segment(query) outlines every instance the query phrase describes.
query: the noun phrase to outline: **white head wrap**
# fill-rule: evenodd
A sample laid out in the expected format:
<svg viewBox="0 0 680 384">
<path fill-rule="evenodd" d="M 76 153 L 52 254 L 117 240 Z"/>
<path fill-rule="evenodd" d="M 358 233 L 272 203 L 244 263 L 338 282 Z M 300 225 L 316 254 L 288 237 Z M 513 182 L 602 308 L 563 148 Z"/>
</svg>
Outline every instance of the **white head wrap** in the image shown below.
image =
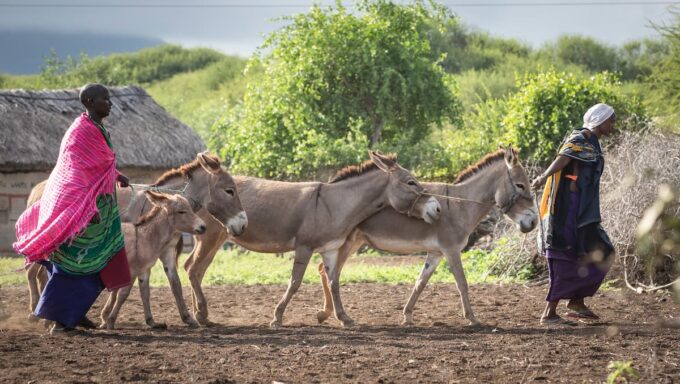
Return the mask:
<svg viewBox="0 0 680 384">
<path fill-rule="evenodd" d="M 614 108 L 604 103 L 600 103 L 593 106 L 584 114 L 583 119 L 583 127 L 591 130 L 596 127 L 602 124 L 614 114 Z"/>
</svg>

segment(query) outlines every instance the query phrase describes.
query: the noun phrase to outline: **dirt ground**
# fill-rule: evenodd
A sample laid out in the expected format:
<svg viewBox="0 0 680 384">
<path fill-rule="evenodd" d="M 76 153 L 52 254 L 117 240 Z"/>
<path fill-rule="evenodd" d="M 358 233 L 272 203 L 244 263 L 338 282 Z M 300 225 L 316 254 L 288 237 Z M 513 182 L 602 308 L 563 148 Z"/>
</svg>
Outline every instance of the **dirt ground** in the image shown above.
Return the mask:
<svg viewBox="0 0 680 384">
<path fill-rule="evenodd" d="M 644 383 L 680 383 L 680 330 L 657 326 L 658 319 L 680 318 L 680 306 L 666 295 L 636 295 L 628 291 L 605 291 L 589 301 L 605 321 L 568 328 L 548 328 L 538 325 L 538 316 L 544 304 L 545 286 L 529 288 L 519 285 L 476 285 L 471 287 L 471 298 L 476 315 L 485 325 L 479 328 L 470 328 L 462 318 L 455 285 L 443 284 L 427 286 L 413 316 L 417 326 L 408 328 L 400 326 L 401 310 L 411 289 L 410 285 L 350 284 L 341 287 L 345 306 L 358 325 L 344 330 L 335 319 L 317 326 L 315 314 L 323 299 L 318 284 L 304 284 L 289 306 L 282 329 L 269 329 L 273 307 L 285 290 L 284 286 L 222 286 L 206 288 L 211 319 L 218 324 L 209 328 L 189 329 L 181 324 L 169 288 L 151 289 L 155 321 L 167 322 L 168 330 L 149 330 L 145 327 L 139 295 L 135 289 L 123 309 L 115 331 L 91 331 L 71 336 L 49 336 L 41 326 L 24 322 L 28 307 L 25 287 L 0 288 L 0 311 L 4 311 L 5 319 L 0 322 L 0 383 L 84 383 L 137 382 L 172 383 L 198 382 L 205 383 L 333 383 L 337 382 L 380 383 L 442 382 L 447 383 L 507 383 L 528 382 L 601 383 L 606 380 L 608 362 L 632 360 Z M 94 320 L 103 302 L 101 297 L 90 315 Z"/>
</svg>

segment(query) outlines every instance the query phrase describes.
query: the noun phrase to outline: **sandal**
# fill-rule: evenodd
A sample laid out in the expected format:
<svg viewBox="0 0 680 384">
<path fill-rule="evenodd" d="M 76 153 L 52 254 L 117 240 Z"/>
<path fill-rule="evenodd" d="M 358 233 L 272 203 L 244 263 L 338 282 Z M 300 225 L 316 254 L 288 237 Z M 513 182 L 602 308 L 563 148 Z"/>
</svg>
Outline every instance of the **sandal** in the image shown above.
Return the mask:
<svg viewBox="0 0 680 384">
<path fill-rule="evenodd" d="M 566 314 L 567 317 L 581 319 L 599 320 L 601 318 L 593 312 L 588 308 L 586 307 L 582 307 L 584 308 L 574 309 L 569 308 L 567 313 Z"/>
<path fill-rule="evenodd" d="M 49 333 L 51 335 L 55 335 L 59 334 L 66 335 L 72 335 L 78 333 L 75 328 L 68 327 L 60 323 L 56 322 L 55 322 L 53 326 L 50 328 Z"/>
<path fill-rule="evenodd" d="M 558 317 L 546 318 L 541 318 L 540 323 L 542 325 L 558 325 L 571 326 L 575 326 L 578 324 L 574 322 L 561 317 L 557 316 Z"/>
</svg>

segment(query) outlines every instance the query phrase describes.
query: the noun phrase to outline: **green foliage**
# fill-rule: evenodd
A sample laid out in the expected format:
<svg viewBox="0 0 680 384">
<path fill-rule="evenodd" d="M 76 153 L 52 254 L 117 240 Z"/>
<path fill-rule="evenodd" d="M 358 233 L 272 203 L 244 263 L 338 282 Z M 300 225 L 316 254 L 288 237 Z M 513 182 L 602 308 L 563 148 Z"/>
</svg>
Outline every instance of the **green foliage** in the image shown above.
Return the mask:
<svg viewBox="0 0 680 384">
<path fill-rule="evenodd" d="M 520 91 L 507 99 L 507 111 L 500 124 L 504 140 L 515 144 L 522 151 L 525 158 L 530 157 L 541 162 L 548 162 L 552 159 L 563 138 L 573 129 L 582 125 L 582 116 L 589 107 L 597 103 L 603 102 L 614 106 L 619 121 L 617 129 L 626 129 L 626 121 L 629 117 L 645 119 L 645 111 L 637 98 L 627 98 L 620 92 L 618 79 L 614 75 L 604 72 L 585 79 L 579 78 L 573 74 L 550 70 L 542 73 L 526 75 L 518 84 Z"/>
<path fill-rule="evenodd" d="M 629 380 L 638 380 L 640 377 L 639 372 L 632 365 L 632 361 L 611 361 L 607 367 L 611 372 L 607 378 L 607 384 L 629 383 Z"/>
<path fill-rule="evenodd" d="M 86 83 L 97 82 L 108 85 L 146 84 L 166 79 L 178 73 L 196 70 L 223 59 L 224 55 L 213 50 L 204 48 L 188 49 L 173 45 L 166 45 L 141 50 L 133 53 L 116 54 L 91 58 L 83 53 L 77 60 L 71 57 L 61 60 L 54 51 L 45 60 L 42 72 L 39 76 L 29 76 L 25 78 L 25 88 L 58 88 L 79 87 Z"/>
<path fill-rule="evenodd" d="M 420 31 L 425 22 L 451 17 L 442 8 L 425 6 L 421 3 L 405 6 L 382 0 L 359 2 L 358 13 L 350 13 L 340 5 L 325 9 L 315 6 L 310 12 L 292 17 L 288 26 L 270 35 L 251 64 L 265 67 L 264 74 L 249 85 L 241 108 L 235 108 L 213 127 L 213 137 L 209 146 L 232 159 L 234 170 L 265 177 L 282 178 L 313 174 L 319 168 L 338 167 L 365 159 L 367 147 L 399 151 L 418 144 L 428 136 L 432 125 L 459 121 L 460 105 L 454 95 L 456 88 L 454 80 L 446 75 L 432 58 L 428 41 Z"/>
<path fill-rule="evenodd" d="M 432 19 L 422 27 L 430 43 L 432 50 L 432 57 L 436 60 L 441 58 L 441 65 L 448 73 L 457 73 L 469 70 L 478 70 L 489 69 L 496 66 L 513 57 L 528 57 L 530 53 L 530 48 L 513 39 L 504 39 L 490 36 L 481 32 L 472 32 L 460 23 L 458 18 Z"/>
<path fill-rule="evenodd" d="M 677 131 L 680 124 L 680 8 L 676 8 L 670 12 L 674 16 L 674 21 L 670 25 L 660 26 L 656 26 L 657 31 L 661 34 L 665 42 L 668 46 L 668 54 L 663 57 L 660 61 L 653 66 L 649 96 L 649 104 L 655 112 L 663 117 L 662 123 L 667 126 L 672 127 Z"/>
<path fill-rule="evenodd" d="M 619 49 L 620 71 L 622 80 L 646 80 L 652 73 L 655 66 L 659 65 L 664 58 L 668 55 L 669 51 L 668 43 L 664 40 L 652 39 L 643 39 L 639 40 L 633 40 L 626 43 Z"/>
</svg>

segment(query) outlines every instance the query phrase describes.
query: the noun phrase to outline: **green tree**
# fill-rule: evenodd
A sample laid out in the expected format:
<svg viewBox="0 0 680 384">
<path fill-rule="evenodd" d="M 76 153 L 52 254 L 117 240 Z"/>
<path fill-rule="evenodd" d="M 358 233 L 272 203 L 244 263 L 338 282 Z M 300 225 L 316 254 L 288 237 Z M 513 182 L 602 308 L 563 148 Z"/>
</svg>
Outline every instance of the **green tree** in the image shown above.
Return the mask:
<svg viewBox="0 0 680 384">
<path fill-rule="evenodd" d="M 616 49 L 601 43 L 592 38 L 575 35 L 560 36 L 556 43 L 547 46 L 543 51 L 555 59 L 567 64 L 574 64 L 583 66 L 593 72 L 600 72 L 605 71 L 614 72 L 620 70 L 621 64 Z"/>
<path fill-rule="evenodd" d="M 625 97 L 619 89 L 619 83 L 616 76 L 606 72 L 587 78 L 580 78 L 571 73 L 558 72 L 551 70 L 542 73 L 525 75 L 518 83 L 519 91 L 507 99 L 506 113 L 503 117 L 500 126 L 506 140 L 516 144 L 522 150 L 524 155 L 546 163 L 551 160 L 563 138 L 574 128 L 582 126 L 582 115 L 594 104 L 602 102 L 612 105 L 615 109 L 619 121 L 617 129 L 629 129 L 635 126 L 630 122 L 646 119 L 644 110 L 638 99 Z"/>
<path fill-rule="evenodd" d="M 619 49 L 619 55 L 621 63 L 621 68 L 620 68 L 622 80 L 643 80 L 652 74 L 654 66 L 659 64 L 662 59 L 668 55 L 668 45 L 664 40 L 656 39 L 643 39 L 639 40 L 633 40 L 626 43 Z"/>
<path fill-rule="evenodd" d="M 422 32 L 424 24 L 435 19 L 443 20 L 452 17 L 444 8 L 419 2 L 409 5 L 401 5 L 384 0 L 358 2 L 356 12 L 349 12 L 339 3 L 334 7 L 322 8 L 316 5 L 307 13 L 290 17 L 289 25 L 269 35 L 250 65 L 261 65 L 265 72 L 248 86 L 242 107 L 234 110 L 214 127 L 214 137 L 210 144 L 232 159 L 234 169 L 267 177 L 276 177 L 308 175 L 317 167 L 334 167 L 362 160 L 368 147 L 397 151 L 414 145 L 428 136 L 432 125 L 458 121 L 461 108 L 455 96 L 455 84 L 432 59 L 429 42 Z"/>
<path fill-rule="evenodd" d="M 671 12 L 674 19 L 673 23 L 666 25 L 660 25 L 656 26 L 657 30 L 668 45 L 668 54 L 655 65 L 652 72 L 650 84 L 651 90 L 649 93 L 649 104 L 654 108 L 656 112 L 664 117 L 664 124 L 670 126 L 674 126 L 676 131 L 680 129 L 676 128 L 680 123 L 680 8 L 674 8 Z"/>
</svg>

